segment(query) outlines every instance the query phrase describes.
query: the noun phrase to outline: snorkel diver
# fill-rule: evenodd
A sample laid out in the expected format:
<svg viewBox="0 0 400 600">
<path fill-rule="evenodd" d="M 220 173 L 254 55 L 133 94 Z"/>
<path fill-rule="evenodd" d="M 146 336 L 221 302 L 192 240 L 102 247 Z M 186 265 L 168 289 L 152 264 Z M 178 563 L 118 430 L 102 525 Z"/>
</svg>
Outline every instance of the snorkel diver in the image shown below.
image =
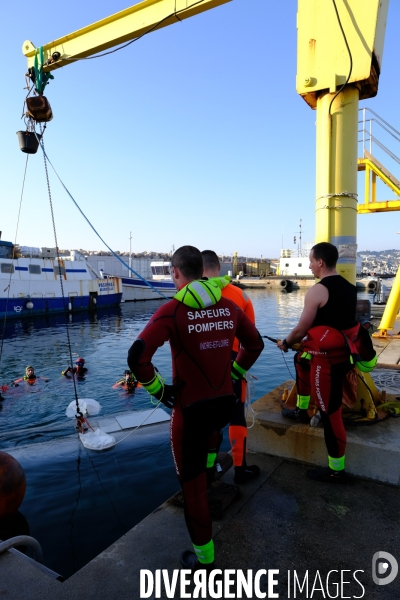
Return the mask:
<svg viewBox="0 0 400 600">
<path fill-rule="evenodd" d="M 139 383 L 135 378 L 131 370 L 125 370 L 124 375 L 125 376 L 115 383 L 112 387 L 115 388 L 121 387 L 127 391 L 135 391 L 136 387 L 141 387 Z"/>
<path fill-rule="evenodd" d="M 38 378 L 36 375 L 32 366 L 27 366 L 25 371 L 25 375 L 22 377 L 14 381 L 14 386 L 18 386 L 19 382 L 20 382 L 24 381 L 30 385 L 34 385 L 34 384 Z M 40 376 L 39 379 L 41 379 L 47 382 L 50 381 L 46 378 Z"/>
<path fill-rule="evenodd" d="M 85 361 L 82 357 L 77 358 L 75 365 L 77 366 L 73 367 L 68 367 L 66 370 L 61 373 L 64 376 L 69 377 L 73 374 L 79 379 L 84 379 L 84 376 L 88 369 L 84 367 Z"/>
</svg>

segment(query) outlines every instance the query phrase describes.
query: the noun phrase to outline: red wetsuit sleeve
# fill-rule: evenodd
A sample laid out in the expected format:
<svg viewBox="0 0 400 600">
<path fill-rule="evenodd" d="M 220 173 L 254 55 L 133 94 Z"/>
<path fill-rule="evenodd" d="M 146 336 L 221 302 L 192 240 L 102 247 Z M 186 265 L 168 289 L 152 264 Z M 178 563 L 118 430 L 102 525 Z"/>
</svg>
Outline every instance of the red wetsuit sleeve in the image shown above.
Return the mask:
<svg viewBox="0 0 400 600">
<path fill-rule="evenodd" d="M 256 327 L 244 313 L 243 311 L 238 308 L 237 311 L 237 323 L 236 336 L 241 345 L 236 360 L 237 364 L 245 370 L 249 370 L 253 364 L 254 364 L 264 348 L 264 343 Z"/>
<path fill-rule="evenodd" d="M 253 324 L 255 324 L 255 315 L 254 308 L 252 302 L 250 298 L 246 296 L 246 303 L 244 311 L 246 316 L 248 317 Z"/>
<path fill-rule="evenodd" d="M 232 284 L 230 284 L 222 290 L 222 296 L 230 300 L 237 306 L 243 310 L 246 315 L 254 325 L 255 322 L 255 317 L 254 308 L 252 303 L 250 299 L 244 291 Z M 236 336 L 233 346 L 233 351 L 237 353 L 239 350 L 239 342 Z"/>
<path fill-rule="evenodd" d="M 139 334 L 138 339 L 141 339 L 144 345 L 143 353 L 138 362 L 134 373 L 139 382 L 145 384 L 149 382 L 154 378 L 155 370 L 151 361 L 153 356 L 159 347 L 160 347 L 171 338 L 171 329 L 173 326 L 173 310 L 177 302 L 173 300 L 173 306 L 171 301 L 158 309 L 146 326 L 144 330 Z"/>
</svg>

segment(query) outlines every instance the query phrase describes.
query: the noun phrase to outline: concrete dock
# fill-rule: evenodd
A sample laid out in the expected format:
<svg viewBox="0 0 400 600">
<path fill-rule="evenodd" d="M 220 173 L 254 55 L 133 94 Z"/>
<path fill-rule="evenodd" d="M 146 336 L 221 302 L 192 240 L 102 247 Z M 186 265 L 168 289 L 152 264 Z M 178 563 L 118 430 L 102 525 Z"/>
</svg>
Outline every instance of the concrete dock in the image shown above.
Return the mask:
<svg viewBox="0 0 400 600">
<path fill-rule="evenodd" d="M 400 596 L 400 576 L 388 585 L 379 585 L 372 580 L 372 560 L 377 551 L 388 552 L 399 561 L 400 535 L 399 489 L 357 478 L 353 485 L 339 486 L 314 482 L 306 477 L 306 468 L 277 457 L 255 454 L 249 457 L 250 462 L 260 465 L 260 478 L 240 488 L 240 497 L 225 511 L 222 521 L 214 521 L 214 538 L 216 553 L 215 569 L 252 571 L 253 576 L 261 570 L 277 570 L 274 577 L 278 584 L 272 590 L 280 596 L 268 596 L 267 576 L 263 575 L 260 580 L 260 595 L 237 595 L 234 584 L 229 590 L 232 595 L 208 595 L 199 597 L 240 597 L 319 598 L 334 597 L 365 598 L 369 600 L 397 600 Z M 180 575 L 177 589 L 168 597 L 163 586 L 159 596 L 140 587 L 140 570 L 146 570 L 154 575 L 157 569 L 166 569 L 171 579 L 174 570 L 180 569 L 179 556 L 181 551 L 191 546 L 184 522 L 182 510 L 166 502 L 104 552 L 68 580 L 62 583 L 41 572 L 22 557 L 10 552 L 0 556 L 0 596 L 12 600 L 69 600 L 81 598 L 88 600 L 108 599 L 130 600 L 142 597 L 189 598 L 193 595 L 183 595 L 179 589 Z M 306 582 L 308 590 L 301 593 L 297 584 L 297 596 L 295 592 L 295 579 L 301 583 Z M 232 472 L 227 472 L 224 479 L 232 484 Z M 186 594 L 191 594 L 193 583 L 185 588 Z"/>
<path fill-rule="evenodd" d="M 397 337 L 390 335 L 385 338 L 373 338 L 373 344 L 378 356 L 377 368 L 396 369 L 400 369 L 400 339 Z M 400 324 L 396 330 L 396 334 L 400 329 Z"/>
<path fill-rule="evenodd" d="M 384 586 L 372 578 L 373 557 L 381 551 L 392 554 L 390 570 L 395 568 L 393 560 L 400 562 L 399 458 L 400 438 L 400 419 L 390 419 L 376 425 L 349 432 L 348 470 L 356 476 L 349 485 L 320 484 L 306 477 L 305 464 L 326 464 L 322 430 L 282 419 L 277 400 L 283 389 L 279 388 L 254 403 L 255 425 L 249 432 L 249 464 L 259 464 L 261 477 L 240 487 L 238 496 L 213 525 L 216 559 L 215 568 L 220 569 L 231 585 L 220 591 L 212 589 L 207 595 L 197 597 L 255 598 L 260 597 L 300 598 L 357 597 L 372 600 L 397 600 L 400 596 L 400 575 Z M 183 517 L 183 510 L 167 501 L 78 572 L 63 582 L 37 568 L 33 562 L 14 550 L 0 555 L 0 596 L 12 600 L 116 599 L 157 598 L 191 598 L 195 587 L 190 581 L 182 591 L 180 586 L 186 575 L 180 570 L 179 555 L 191 545 Z M 178 582 L 175 590 L 167 595 L 163 585 L 152 592 L 147 585 L 157 570 L 166 570 L 170 581 L 175 571 Z M 253 570 L 250 579 L 257 588 L 238 591 L 235 581 L 237 571 L 248 577 L 248 569 Z M 111 419 L 98 423 L 119 435 L 125 434 L 124 423 Z M 233 485 L 232 468 L 222 480 Z M 269 588 L 267 571 L 271 572 L 275 585 Z M 141 588 L 141 569 L 147 572 Z M 136 423 L 126 422 L 127 427 L 134 427 Z"/>
<path fill-rule="evenodd" d="M 180 569 L 179 556 L 182 551 L 191 547 L 183 516 L 183 511 L 168 500 L 83 568 L 63 582 L 56 579 L 57 574 L 38 568 L 38 564 L 16 550 L 10 550 L 0 555 L 0 596 L 12 600 L 71 600 L 77 598 L 88 600 L 109 599 L 217 597 L 236 598 L 256 597 L 303 598 L 364 598 L 368 600 L 397 600 L 400 596 L 400 574 L 387 584 L 380 583 L 388 572 L 394 574 L 396 561 L 400 563 L 400 419 L 389 418 L 375 425 L 348 429 L 347 471 L 353 476 L 348 486 L 316 482 L 306 477 L 307 465 L 326 465 L 326 453 L 322 429 L 296 423 L 282 417 L 279 402 L 284 387 L 289 387 L 291 382 L 286 382 L 253 404 L 254 425 L 248 432 L 248 463 L 260 465 L 260 477 L 240 487 L 236 498 L 213 524 L 216 558 L 215 569 L 220 569 L 227 579 L 222 590 L 210 588 L 206 595 L 194 595 L 194 584 L 189 577 L 187 587 L 179 588 L 186 576 Z M 128 414 L 90 420 L 120 438 L 143 421 L 143 414 Z M 400 369 L 400 339 L 374 339 L 383 376 L 387 368 Z M 167 594 L 164 583 L 153 591 L 147 586 L 158 570 L 166 570 L 170 582 L 175 571 L 178 587 Z M 387 572 L 374 575 L 377 552 L 386 552 Z M 148 423 L 169 419 L 162 410 L 149 416 Z M 247 577 L 250 568 L 252 589 L 237 587 L 243 576 Z M 223 482 L 233 486 L 233 469 L 223 477 Z M 268 588 L 268 570 L 273 578 L 275 586 Z"/>
<path fill-rule="evenodd" d="M 242 278 L 232 280 L 232 283 L 243 289 L 266 289 L 279 288 L 283 290 L 291 291 L 297 289 L 310 287 L 315 284 L 315 277 L 281 276 L 267 276 L 263 278 L 259 277 L 248 277 L 246 276 Z"/>
</svg>

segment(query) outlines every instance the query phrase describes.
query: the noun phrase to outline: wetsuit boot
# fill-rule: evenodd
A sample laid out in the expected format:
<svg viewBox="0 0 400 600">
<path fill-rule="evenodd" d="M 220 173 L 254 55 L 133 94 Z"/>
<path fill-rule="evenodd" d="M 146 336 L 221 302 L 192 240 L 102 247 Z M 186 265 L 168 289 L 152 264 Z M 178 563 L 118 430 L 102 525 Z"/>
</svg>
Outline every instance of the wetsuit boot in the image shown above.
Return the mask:
<svg viewBox="0 0 400 600">
<path fill-rule="evenodd" d="M 350 481 L 345 471 L 345 456 L 334 458 L 328 455 L 328 467 L 322 467 L 314 469 L 309 469 L 307 472 L 307 476 L 317 481 L 323 482 L 340 483 L 347 483 Z"/>
<path fill-rule="evenodd" d="M 319 468 L 311 469 L 307 470 L 307 476 L 316 481 L 323 482 L 337 483 L 341 484 L 350 482 L 349 478 L 344 470 L 336 471 L 328 467 L 321 467 Z"/>
<path fill-rule="evenodd" d="M 234 480 L 235 484 L 243 484 L 259 476 L 260 470 L 257 465 L 247 465 L 245 455 L 246 457 L 246 450 L 247 438 L 245 438 L 243 446 L 243 458 L 242 465 L 239 466 L 235 466 L 235 473 Z"/>
<path fill-rule="evenodd" d="M 208 465 L 206 470 L 207 484 L 207 488 L 210 488 L 213 482 L 218 480 L 230 469 L 233 464 L 232 456 L 228 453 L 224 452 L 220 452 L 216 455 L 214 464 L 210 468 Z M 209 457 L 211 456 L 209 453 Z"/>
<path fill-rule="evenodd" d="M 282 409 L 282 416 L 286 418 L 293 419 L 299 423 L 306 424 L 310 423 L 310 418 L 308 414 L 308 409 L 310 402 L 310 395 L 303 395 L 297 394 L 297 401 L 295 409 Z"/>
<path fill-rule="evenodd" d="M 287 409 L 283 408 L 281 413 L 283 417 L 287 418 L 292 419 L 302 424 L 306 424 L 310 423 L 310 417 L 309 417 L 307 409 L 302 409 L 297 407 L 294 409 Z"/>
<path fill-rule="evenodd" d="M 180 561 L 182 567 L 186 569 L 191 569 L 192 571 L 200 569 L 206 569 L 209 573 L 214 567 L 214 543 L 212 539 L 207 544 L 200 546 L 193 544 L 193 550 L 186 550 L 181 554 Z"/>
</svg>

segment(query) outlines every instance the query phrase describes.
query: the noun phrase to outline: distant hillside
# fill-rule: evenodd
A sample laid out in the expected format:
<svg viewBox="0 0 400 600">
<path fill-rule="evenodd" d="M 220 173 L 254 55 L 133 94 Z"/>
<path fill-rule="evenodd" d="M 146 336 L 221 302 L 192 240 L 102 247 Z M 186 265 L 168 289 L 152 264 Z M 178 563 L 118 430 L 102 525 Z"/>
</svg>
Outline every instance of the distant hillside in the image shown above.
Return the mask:
<svg viewBox="0 0 400 600">
<path fill-rule="evenodd" d="M 362 258 L 362 268 L 363 272 L 373 272 L 377 274 L 382 273 L 396 273 L 400 263 L 400 249 L 387 249 L 389 250 L 378 251 L 366 250 L 357 252 L 357 256 Z"/>
</svg>

